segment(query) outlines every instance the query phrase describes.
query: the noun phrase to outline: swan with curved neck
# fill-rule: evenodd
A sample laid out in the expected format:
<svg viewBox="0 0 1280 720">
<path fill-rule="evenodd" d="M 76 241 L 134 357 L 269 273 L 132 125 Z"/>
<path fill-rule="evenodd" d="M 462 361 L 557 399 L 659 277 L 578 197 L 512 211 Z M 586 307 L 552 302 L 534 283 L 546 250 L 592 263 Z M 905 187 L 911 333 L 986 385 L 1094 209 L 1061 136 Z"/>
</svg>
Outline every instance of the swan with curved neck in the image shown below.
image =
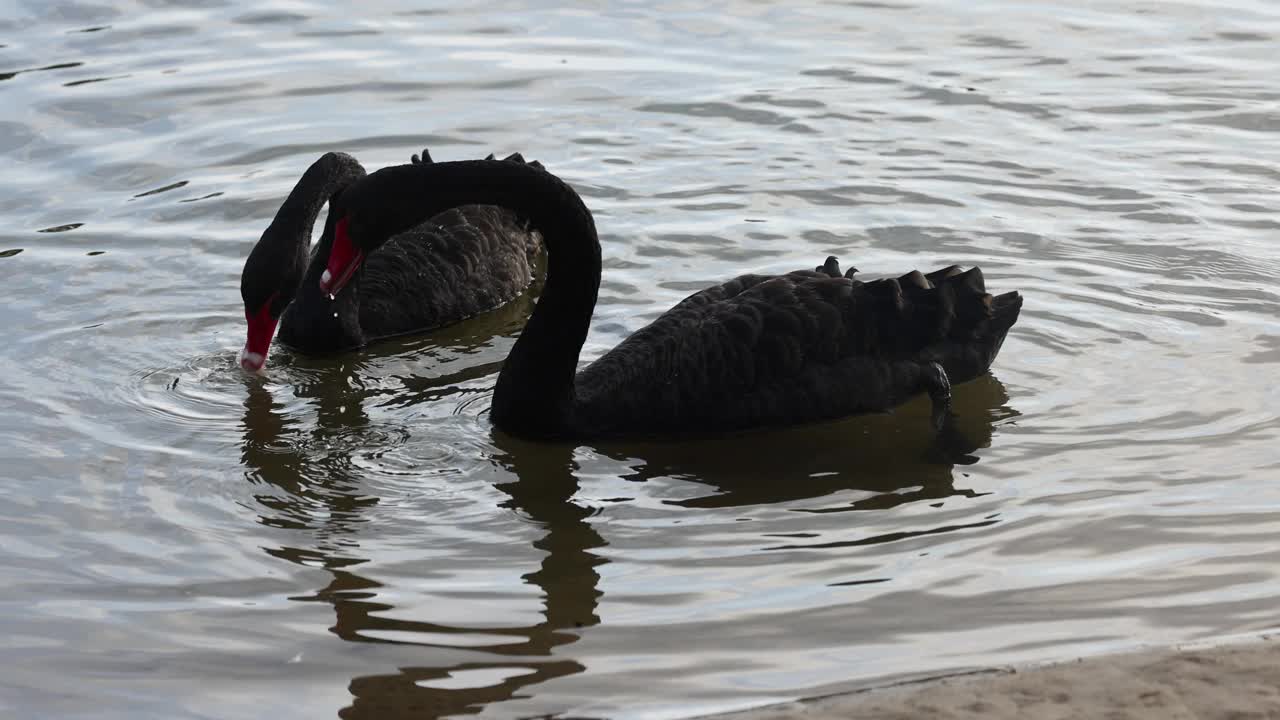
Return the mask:
<svg viewBox="0 0 1280 720">
<path fill-rule="evenodd" d="M 349 258 L 331 258 L 335 224 L 331 213 L 314 251 L 310 247 L 311 233 L 320 210 L 367 173 L 352 156 L 331 151 L 312 164 L 287 197 L 246 260 L 240 284 L 249 332 L 239 361 L 247 371 L 261 370 L 278 324 L 282 342 L 303 353 L 325 353 L 357 348 L 382 338 L 437 329 L 499 306 L 516 297 L 530 283 L 542 240 L 521 216 L 505 208 L 469 204 L 426 215 L 388 238 L 378 252 L 362 256 L 357 264 Z M 326 265 L 332 260 L 350 265 L 348 276 L 341 278 L 348 291 L 335 298 L 324 287 Z M 413 166 L 432 164 L 426 150 L 413 157 Z M 500 162 L 525 164 L 517 153 Z"/>
<path fill-rule="evenodd" d="M 950 267 L 925 275 L 915 271 L 899 278 L 865 282 L 840 274 L 834 258 L 818 269 L 775 276 L 745 275 L 692 295 L 579 372 L 577 366 L 597 297 L 601 268 L 600 246 L 592 215 L 572 187 L 542 169 L 495 162 L 471 161 L 386 168 L 353 183 L 335 202 L 334 250 L 327 268 L 332 278 L 342 278 L 390 237 L 433 213 L 472 202 L 512 208 L 542 232 L 548 254 L 547 276 L 540 299 L 498 377 L 491 413 L 493 424 L 510 434 L 536 439 L 580 439 L 642 435 L 676 435 L 796 424 L 889 409 L 922 392 L 933 398 L 935 424 L 948 415 L 951 385 L 986 373 L 1019 313 L 1022 298 L 1015 292 L 993 297 L 986 292 L 981 272 Z"/>
</svg>

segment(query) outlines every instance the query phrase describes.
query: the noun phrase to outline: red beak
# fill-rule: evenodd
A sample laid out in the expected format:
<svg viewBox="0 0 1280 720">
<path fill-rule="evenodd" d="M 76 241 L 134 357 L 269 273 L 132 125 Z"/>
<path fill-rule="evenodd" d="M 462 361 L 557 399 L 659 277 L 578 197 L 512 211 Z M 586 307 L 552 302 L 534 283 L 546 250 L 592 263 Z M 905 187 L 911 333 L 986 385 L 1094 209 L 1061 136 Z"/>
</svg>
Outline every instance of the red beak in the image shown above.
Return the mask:
<svg viewBox="0 0 1280 720">
<path fill-rule="evenodd" d="M 249 372 L 259 372 L 265 364 L 268 351 L 279 319 L 271 317 L 270 310 L 274 296 L 269 299 L 255 312 L 251 313 L 246 310 L 246 318 L 248 325 L 247 341 L 239 357 L 240 367 Z"/>
<path fill-rule="evenodd" d="M 348 218 L 343 218 L 335 225 L 335 236 L 330 252 L 326 269 L 322 275 L 320 285 L 321 291 L 331 295 L 339 293 L 346 285 L 362 263 L 364 254 L 351 240 L 348 231 Z"/>
</svg>

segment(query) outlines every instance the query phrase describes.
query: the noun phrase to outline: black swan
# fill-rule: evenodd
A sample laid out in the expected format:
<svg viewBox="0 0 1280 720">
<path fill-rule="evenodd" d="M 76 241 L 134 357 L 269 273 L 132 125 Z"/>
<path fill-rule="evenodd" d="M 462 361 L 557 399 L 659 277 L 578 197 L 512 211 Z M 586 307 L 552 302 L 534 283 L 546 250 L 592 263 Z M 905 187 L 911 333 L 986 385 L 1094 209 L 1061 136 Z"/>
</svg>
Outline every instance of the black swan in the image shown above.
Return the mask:
<svg viewBox="0 0 1280 720">
<path fill-rule="evenodd" d="M 540 299 L 498 376 L 490 418 L 501 431 L 526 438 L 579 440 L 638 435 L 665 436 L 788 425 L 887 410 L 922 392 L 933 398 L 934 424 L 940 428 L 950 416 L 950 385 L 986 373 L 1020 312 L 1022 299 L 1016 291 L 994 297 L 986 292 L 981 271 L 948 267 L 926 275 L 915 271 L 899 278 L 865 282 L 840 274 L 834 257 L 817 270 L 775 276 L 745 275 L 692 295 L 579 372 L 577 366 L 597 297 L 601 268 L 601 251 L 592 215 L 572 188 L 545 170 L 512 163 L 467 161 L 386 168 L 352 184 L 335 202 L 335 247 L 327 269 L 342 278 L 390 237 L 435 212 L 468 203 L 497 204 L 520 212 L 542 233 L 548 252 L 546 280 Z"/>
<path fill-rule="evenodd" d="M 321 207 L 367 173 L 352 156 L 331 151 L 313 163 L 299 180 L 247 258 L 240 282 L 248 325 L 247 342 L 239 357 L 242 367 L 253 372 L 262 368 L 278 322 L 281 341 L 304 353 L 334 352 L 360 347 L 376 339 L 440 328 L 507 303 L 530 284 L 542 240 L 535 229 L 512 210 L 491 206 L 466 205 L 419 217 L 419 221 L 402 229 L 364 263 L 361 271 L 343 281 L 352 287 L 337 300 L 321 286 L 333 239 L 333 220 L 331 216 L 313 252 L 308 253 L 312 229 Z M 432 163 L 427 150 L 411 158 L 414 166 Z M 502 162 L 525 164 L 518 152 Z"/>
</svg>

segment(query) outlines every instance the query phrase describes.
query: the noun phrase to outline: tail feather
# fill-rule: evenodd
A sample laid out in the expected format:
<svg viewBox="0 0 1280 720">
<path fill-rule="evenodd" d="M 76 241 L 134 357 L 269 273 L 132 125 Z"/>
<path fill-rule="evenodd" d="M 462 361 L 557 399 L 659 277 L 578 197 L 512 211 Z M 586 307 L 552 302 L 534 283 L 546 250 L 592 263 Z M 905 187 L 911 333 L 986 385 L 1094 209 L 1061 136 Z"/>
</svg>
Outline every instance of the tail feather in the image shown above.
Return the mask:
<svg viewBox="0 0 1280 720">
<path fill-rule="evenodd" d="M 1009 330 L 1017 320 L 1021 306 L 1021 297 L 1016 291 L 994 296 L 987 292 L 984 275 L 978 267 L 964 270 L 957 266 L 950 266 L 926 274 L 916 271 L 894 278 L 869 282 L 861 285 L 863 301 L 856 303 L 860 321 L 854 324 L 866 333 L 860 339 L 866 349 L 881 354 L 914 357 L 942 363 L 955 383 L 970 379 L 986 371 L 995 358 Z"/>
<path fill-rule="evenodd" d="M 993 297 L 993 317 L 991 323 L 992 330 L 1003 334 L 1008 332 L 1018 319 L 1023 301 L 1020 293 L 1013 291 Z"/>
<path fill-rule="evenodd" d="M 927 274 L 926 277 L 932 285 L 938 285 L 945 279 L 963 272 L 960 266 L 952 265 Z"/>
<path fill-rule="evenodd" d="M 927 290 L 933 287 L 933 283 L 923 274 L 916 270 L 914 270 L 909 273 L 898 278 L 899 285 L 908 286 L 916 289 Z"/>
</svg>

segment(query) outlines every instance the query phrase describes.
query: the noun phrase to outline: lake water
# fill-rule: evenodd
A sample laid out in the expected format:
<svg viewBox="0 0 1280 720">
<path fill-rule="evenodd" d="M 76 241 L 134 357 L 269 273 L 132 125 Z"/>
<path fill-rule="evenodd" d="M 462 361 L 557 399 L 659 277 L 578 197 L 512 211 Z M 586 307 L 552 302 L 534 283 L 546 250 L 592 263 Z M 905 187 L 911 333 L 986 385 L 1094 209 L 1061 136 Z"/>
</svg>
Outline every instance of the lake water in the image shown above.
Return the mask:
<svg viewBox="0 0 1280 720">
<path fill-rule="evenodd" d="M 532 2 L 330 4 L 305 0 L 0 1 L 0 329 L 0 715 L 16 717 L 173 718 L 680 717 L 995 663 L 1035 661 L 1280 627 L 1280 85 L 1280 6 L 1270 0 L 1179 2 L 989 0 L 824 2 L 597 2 L 557 11 Z M 991 374 L 957 389 L 957 410 L 977 463 L 944 465 L 930 449 L 926 405 L 816 427 L 691 442 L 542 448 L 492 433 L 486 418 L 496 371 L 528 312 L 530 299 L 438 334 L 331 358 L 304 358 L 275 347 L 265 378 L 247 378 L 233 363 L 245 330 L 237 283 L 245 256 L 300 173 L 325 150 L 347 150 L 371 168 L 402 163 L 426 145 L 439 161 L 523 151 L 576 186 L 596 215 L 606 258 L 602 294 L 583 359 L 593 358 L 690 292 L 741 273 L 811 268 L 832 253 L 872 276 L 955 263 L 981 265 L 993 291 L 1022 290 L 1027 304 Z"/>
</svg>

